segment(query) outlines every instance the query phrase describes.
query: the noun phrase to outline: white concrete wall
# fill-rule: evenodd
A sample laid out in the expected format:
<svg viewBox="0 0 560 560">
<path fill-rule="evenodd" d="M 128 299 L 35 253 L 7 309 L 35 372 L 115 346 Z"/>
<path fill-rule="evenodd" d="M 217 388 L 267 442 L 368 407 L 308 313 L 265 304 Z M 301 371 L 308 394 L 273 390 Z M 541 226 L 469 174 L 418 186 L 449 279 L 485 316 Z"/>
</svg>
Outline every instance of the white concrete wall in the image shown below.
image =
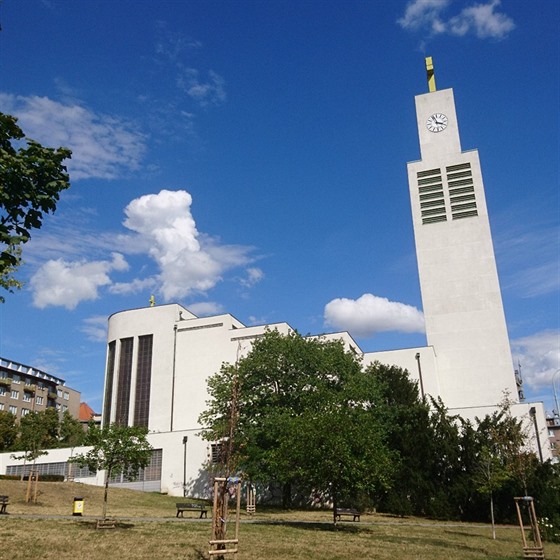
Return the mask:
<svg viewBox="0 0 560 560">
<path fill-rule="evenodd" d="M 458 126 L 452 90 L 444 90 L 415 97 L 422 161 L 407 164 L 417 257 L 428 346 L 433 346 L 437 360 L 440 393 L 448 408 L 476 405 L 495 405 L 502 399 L 504 391 L 509 392 L 511 398 L 518 398 L 506 324 L 496 266 L 479 159 L 477 151 L 461 152 Z M 478 215 L 452 221 L 451 207 L 445 174 L 446 166 L 470 162 Z M 417 174 L 421 170 L 441 168 L 447 221 L 427 224 L 422 223 Z M 447 115 L 449 124 L 446 130 L 436 133 L 429 132 L 425 124 L 428 117 L 437 112 Z"/>
<path fill-rule="evenodd" d="M 408 371 L 410 379 L 418 384 L 419 394 L 422 385 L 425 397 L 430 396 L 436 398 L 441 395 L 437 366 L 437 361 L 434 352 L 433 347 L 418 347 L 395 350 L 364 353 L 363 358 L 363 366 L 366 367 L 376 361 L 389 366 L 396 366 Z M 422 384 L 420 384 L 420 372 L 422 376 Z M 419 355 L 418 359 L 415 357 Z"/>
</svg>

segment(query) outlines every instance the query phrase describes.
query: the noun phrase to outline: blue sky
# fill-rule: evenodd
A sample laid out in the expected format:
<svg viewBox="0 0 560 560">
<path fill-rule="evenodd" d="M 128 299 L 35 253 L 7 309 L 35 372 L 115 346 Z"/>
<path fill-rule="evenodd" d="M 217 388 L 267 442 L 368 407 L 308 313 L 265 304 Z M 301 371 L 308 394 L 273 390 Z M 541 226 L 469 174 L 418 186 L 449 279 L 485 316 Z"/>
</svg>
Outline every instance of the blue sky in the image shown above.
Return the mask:
<svg viewBox="0 0 560 560">
<path fill-rule="evenodd" d="M 413 96 L 427 91 L 423 57 L 433 56 L 438 88 L 454 88 L 463 149 L 479 149 L 514 362 L 521 361 L 527 396 L 552 404 L 552 376 L 559 367 L 559 309 L 558 80 L 560 3 L 552 0 L 401 0 L 135 1 L 4 0 L 0 10 L 0 111 L 16 115 L 26 134 L 47 145 L 71 147 L 71 188 L 63 194 L 59 207 L 25 247 L 20 275 L 26 284 L 0 307 L 0 355 L 61 376 L 96 410 L 101 410 L 107 316 L 123 309 L 146 306 L 153 292 L 158 303 L 179 302 L 199 315 L 229 312 L 247 325 L 286 321 L 303 334 L 347 329 L 365 351 L 425 345 L 405 163 L 419 158 Z M 350 322 L 344 310 L 350 305 L 355 311 Z"/>
</svg>

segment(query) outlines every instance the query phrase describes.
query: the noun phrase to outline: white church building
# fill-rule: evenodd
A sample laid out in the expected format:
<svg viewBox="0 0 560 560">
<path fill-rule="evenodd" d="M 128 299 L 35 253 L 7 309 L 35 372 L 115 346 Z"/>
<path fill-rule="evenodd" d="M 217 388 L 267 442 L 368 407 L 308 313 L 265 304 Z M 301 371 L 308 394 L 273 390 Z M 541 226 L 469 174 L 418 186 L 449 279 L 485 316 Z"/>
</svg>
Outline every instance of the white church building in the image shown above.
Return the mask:
<svg viewBox="0 0 560 560">
<path fill-rule="evenodd" d="M 363 356 L 364 367 L 375 361 L 404 368 L 417 383 L 421 394 L 441 398 L 451 413 L 470 419 L 492 413 L 507 394 L 514 402 L 511 412 L 524 420 L 533 448 L 543 461 L 552 458 L 543 404 L 522 402 L 513 366 L 494 253 L 479 157 L 476 150 L 462 151 L 452 88 L 436 91 L 431 59 L 427 59 L 429 92 L 415 97 L 421 160 L 408 163 L 408 177 L 427 344 L 423 347 L 364 353 L 348 333 L 332 333 L 324 336 L 328 339 L 342 339 L 348 348 Z M 126 485 L 178 495 L 204 495 L 207 487 L 207 463 L 213 459 L 213 445 L 199 437 L 198 416 L 207 407 L 207 378 L 218 372 L 223 362 L 234 363 L 249 351 L 253 341 L 268 329 L 286 333 L 293 329 L 286 323 L 247 327 L 230 314 L 199 318 L 179 304 L 166 304 L 117 312 L 109 317 L 103 412 L 103 421 L 145 426 L 149 429 L 149 440 L 156 451 L 142 481 Z M 39 460 L 43 463 L 64 462 L 66 450 L 54 450 Z M 76 473 L 76 480 L 99 484 L 103 477 L 89 477 L 87 473 Z M 5 454 L 0 457 L 0 472 L 10 472 L 10 461 Z"/>
</svg>

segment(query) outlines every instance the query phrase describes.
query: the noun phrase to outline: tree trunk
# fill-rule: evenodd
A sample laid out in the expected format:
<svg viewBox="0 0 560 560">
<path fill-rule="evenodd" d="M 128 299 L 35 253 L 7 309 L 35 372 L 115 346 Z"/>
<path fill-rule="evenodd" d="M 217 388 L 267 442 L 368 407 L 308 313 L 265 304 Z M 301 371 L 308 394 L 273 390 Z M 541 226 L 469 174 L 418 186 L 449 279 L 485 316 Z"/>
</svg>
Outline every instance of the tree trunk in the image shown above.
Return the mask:
<svg viewBox="0 0 560 560">
<path fill-rule="evenodd" d="M 111 469 L 109 469 L 106 473 L 106 478 L 104 492 L 104 496 L 102 513 L 102 517 L 103 521 L 105 521 L 107 517 L 107 510 L 108 492 L 109 482 L 111 475 Z"/>
<path fill-rule="evenodd" d="M 491 513 L 492 533 L 492 537 L 495 541 L 496 537 L 494 513 L 493 494 L 491 492 L 490 497 L 490 507 Z"/>
<path fill-rule="evenodd" d="M 291 499 L 292 487 L 290 482 L 286 482 L 283 486 L 282 491 L 282 500 L 283 508 L 288 510 L 291 506 Z"/>
</svg>

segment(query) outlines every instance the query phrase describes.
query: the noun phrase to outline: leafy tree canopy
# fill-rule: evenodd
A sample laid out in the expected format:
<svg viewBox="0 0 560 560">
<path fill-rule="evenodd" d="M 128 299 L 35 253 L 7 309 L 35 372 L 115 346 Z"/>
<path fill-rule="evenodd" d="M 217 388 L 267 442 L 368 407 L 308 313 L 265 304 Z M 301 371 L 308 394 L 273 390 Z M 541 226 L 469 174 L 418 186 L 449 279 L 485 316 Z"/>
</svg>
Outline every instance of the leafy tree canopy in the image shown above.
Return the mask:
<svg viewBox="0 0 560 560">
<path fill-rule="evenodd" d="M 31 230 L 41 228 L 44 213 L 55 212 L 61 191 L 69 187 L 69 177 L 63 164 L 64 160 L 71 157 L 71 151 L 65 148 L 56 149 L 45 147 L 33 140 L 27 138 L 17 124 L 17 119 L 9 115 L 0 113 L 0 271 L 0 286 L 9 291 L 22 286 L 13 274 L 21 262 L 21 245 L 27 242 L 31 235 Z"/>
<path fill-rule="evenodd" d="M 149 429 L 144 427 L 113 424 L 100 427 L 90 422 L 84 443 L 84 445 L 92 447 L 85 453 L 79 454 L 70 459 L 69 462 L 78 464 L 81 468 L 88 467 L 90 471 L 96 472 L 102 470 L 106 471 L 103 511 L 103 519 L 106 515 L 108 488 L 111 477 L 123 473 L 131 480 L 136 479 L 141 468 L 145 468 L 151 460 L 152 448 L 146 438 Z"/>
<path fill-rule="evenodd" d="M 224 364 L 219 373 L 210 378 L 208 385 L 211 398 L 207 409 L 200 417 L 205 439 L 219 442 L 228 432 L 228 423 L 232 420 L 231 403 L 234 384 L 238 386 L 233 449 L 238 467 L 254 481 L 275 481 L 284 485 L 284 503 L 288 505 L 292 486 L 321 489 L 341 498 L 359 492 L 360 488 L 371 490 L 378 486 L 387 484 L 390 478 L 390 454 L 385 444 L 385 433 L 376 404 L 380 400 L 375 379 L 362 371 L 360 359 L 337 341 L 326 341 L 320 338 L 304 338 L 296 333 L 282 335 L 276 331 L 269 331 L 256 340 L 250 353 L 235 365 Z"/>
<path fill-rule="evenodd" d="M 7 411 L 2 410 L 0 413 L 0 452 L 8 451 L 12 450 L 18 435 L 18 428 L 15 415 Z"/>
</svg>

